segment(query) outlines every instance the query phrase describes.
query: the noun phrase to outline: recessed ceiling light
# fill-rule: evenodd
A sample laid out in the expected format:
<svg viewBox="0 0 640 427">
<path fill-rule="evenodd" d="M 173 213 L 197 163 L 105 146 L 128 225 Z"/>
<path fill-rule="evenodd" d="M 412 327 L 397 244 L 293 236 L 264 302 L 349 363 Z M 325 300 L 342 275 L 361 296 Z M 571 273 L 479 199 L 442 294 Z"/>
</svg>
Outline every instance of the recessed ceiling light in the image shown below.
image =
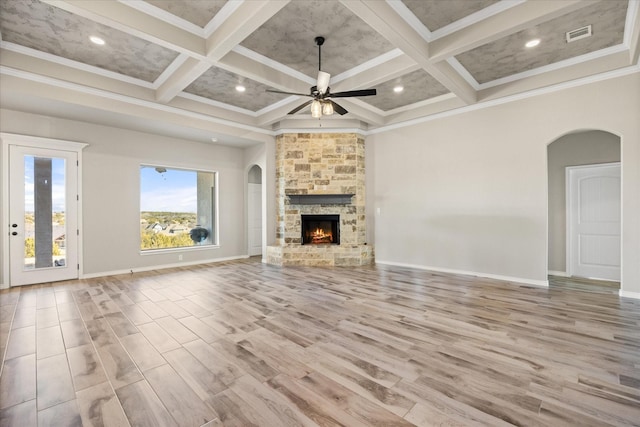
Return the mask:
<svg viewBox="0 0 640 427">
<path fill-rule="evenodd" d="M 393 88 L 393 90 L 395 93 L 399 93 L 403 91 L 403 86 L 397 86 Z"/>
<path fill-rule="evenodd" d="M 235 87 L 236 91 L 241 92 L 243 92 L 247 89 L 242 85 L 238 85 Z"/>
<path fill-rule="evenodd" d="M 96 36 L 90 36 L 89 38 L 91 42 L 97 45 L 99 45 L 101 46 L 106 44 L 105 40 L 100 37 Z"/>
<path fill-rule="evenodd" d="M 539 45 L 541 41 L 540 39 L 533 39 L 529 41 L 524 45 L 528 48 L 531 48 Z"/>
<path fill-rule="evenodd" d="M 212 137 L 211 140 L 214 144 L 215 143 L 219 140 L 215 137 Z"/>
</svg>

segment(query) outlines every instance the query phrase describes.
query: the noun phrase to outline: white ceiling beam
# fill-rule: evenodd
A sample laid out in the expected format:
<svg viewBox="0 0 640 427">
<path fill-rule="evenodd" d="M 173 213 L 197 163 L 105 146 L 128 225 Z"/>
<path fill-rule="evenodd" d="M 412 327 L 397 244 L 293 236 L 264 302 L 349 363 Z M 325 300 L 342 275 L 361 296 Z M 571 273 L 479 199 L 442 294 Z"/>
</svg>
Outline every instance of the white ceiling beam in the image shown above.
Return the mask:
<svg viewBox="0 0 640 427">
<path fill-rule="evenodd" d="M 115 0 L 88 1 L 84 0 L 43 0 L 45 3 L 99 23 L 109 26 L 126 33 L 166 48 L 198 57 L 205 57 L 205 43 L 204 39 L 187 31 L 174 26 Z"/>
<path fill-rule="evenodd" d="M 235 47 L 272 17 L 291 1 L 289 0 L 253 0 L 249 1 L 245 1 L 238 7 L 234 11 L 207 39 L 206 43 L 207 57 L 212 60 L 217 61 L 223 57 Z"/>
<path fill-rule="evenodd" d="M 218 66 L 230 72 L 232 72 L 279 90 L 291 92 L 305 93 L 310 93 L 310 84 L 288 73 L 275 69 L 267 64 L 240 54 L 232 50 L 218 62 Z"/>
<path fill-rule="evenodd" d="M 591 0 L 537 0 L 524 2 L 474 24 L 465 27 L 455 32 L 432 41 L 429 45 L 430 59 L 435 62 L 443 61 L 451 57 L 509 35 L 595 3 Z"/>
<path fill-rule="evenodd" d="M 190 60 L 181 65 L 176 73 L 160 85 L 157 91 L 157 100 L 164 103 L 168 102 L 181 92 L 216 62 L 226 55 L 238 44 L 257 29 L 287 4 L 290 0 L 267 1 L 263 0 L 257 1 L 243 1 L 227 18 L 206 40 L 206 58 L 200 61 Z"/>
<path fill-rule="evenodd" d="M 605 75 L 608 73 L 623 69 L 629 65 L 629 58 L 627 49 L 623 49 L 615 53 L 609 54 L 605 56 L 597 56 L 586 61 L 577 62 L 572 65 L 562 67 L 524 78 L 489 87 L 481 87 L 479 94 L 479 101 L 485 101 L 512 96 L 533 91 L 551 91 L 554 86 L 568 82 L 574 81 L 599 75 Z"/>
<path fill-rule="evenodd" d="M 380 126 L 385 124 L 385 117 L 382 115 L 375 112 L 365 103 L 357 98 L 340 98 L 335 100 L 337 102 L 348 111 L 349 117 L 359 119 L 370 124 Z"/>
<path fill-rule="evenodd" d="M 629 59 L 631 65 L 638 64 L 640 55 L 640 2 L 630 2 L 629 7 L 629 16 L 627 20 L 627 26 L 624 31 L 629 31 L 628 40 L 625 40 L 629 47 Z M 628 36 L 625 32 L 625 38 Z"/>
<path fill-rule="evenodd" d="M 267 126 L 282 120 L 287 117 L 295 117 L 293 116 L 287 116 L 288 112 L 305 102 L 309 99 L 307 98 L 300 97 L 287 103 L 283 104 L 276 108 L 271 109 L 257 117 L 256 125 L 262 127 Z"/>
<path fill-rule="evenodd" d="M 210 64 L 204 61 L 193 58 L 187 58 L 158 88 L 156 91 L 156 101 L 163 103 L 167 103 L 186 88 L 190 84 L 210 68 Z"/>
<path fill-rule="evenodd" d="M 331 89 L 334 93 L 342 91 L 367 88 L 383 83 L 409 73 L 421 68 L 413 59 L 404 54 L 391 59 L 375 67 L 341 80 L 338 83 L 332 84 Z"/>
<path fill-rule="evenodd" d="M 429 55 L 429 45 L 420 34 L 414 29 L 385 1 L 340 0 L 343 5 L 353 12 L 394 45 L 405 53 L 443 85 L 467 104 L 475 103 L 477 98 L 476 90 L 454 69 L 446 63 L 433 64 Z"/>
</svg>

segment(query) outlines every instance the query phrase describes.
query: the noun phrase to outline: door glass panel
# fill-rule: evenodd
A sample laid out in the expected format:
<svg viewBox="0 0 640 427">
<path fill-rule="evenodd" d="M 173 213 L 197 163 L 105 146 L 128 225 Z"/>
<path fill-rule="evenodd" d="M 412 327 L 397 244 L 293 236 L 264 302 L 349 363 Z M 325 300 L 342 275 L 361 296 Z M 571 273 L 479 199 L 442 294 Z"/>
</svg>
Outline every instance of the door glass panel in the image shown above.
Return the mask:
<svg viewBox="0 0 640 427">
<path fill-rule="evenodd" d="M 25 204 L 24 233 L 25 239 L 24 270 L 48 268 L 65 267 L 66 263 L 66 238 L 67 234 L 65 216 L 66 209 L 65 190 L 65 158 L 45 157 L 24 155 L 25 183 Z"/>
</svg>

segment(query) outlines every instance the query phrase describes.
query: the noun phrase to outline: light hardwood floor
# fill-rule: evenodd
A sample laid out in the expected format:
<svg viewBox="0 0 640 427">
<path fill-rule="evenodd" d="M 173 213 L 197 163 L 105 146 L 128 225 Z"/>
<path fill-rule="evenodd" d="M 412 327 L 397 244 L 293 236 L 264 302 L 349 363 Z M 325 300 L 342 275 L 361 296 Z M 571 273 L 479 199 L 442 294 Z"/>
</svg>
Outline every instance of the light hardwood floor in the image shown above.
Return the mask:
<svg viewBox="0 0 640 427">
<path fill-rule="evenodd" d="M 317 426 L 421 426 L 444 425 L 619 426 L 640 424 L 640 301 L 621 298 L 609 289 L 569 287 L 554 283 L 546 289 L 484 279 L 381 266 L 350 268 L 277 268 L 248 260 L 10 289 L 1 293 L 1 350 L 4 355 L 0 383 L 0 425 L 5 426 Z"/>
</svg>

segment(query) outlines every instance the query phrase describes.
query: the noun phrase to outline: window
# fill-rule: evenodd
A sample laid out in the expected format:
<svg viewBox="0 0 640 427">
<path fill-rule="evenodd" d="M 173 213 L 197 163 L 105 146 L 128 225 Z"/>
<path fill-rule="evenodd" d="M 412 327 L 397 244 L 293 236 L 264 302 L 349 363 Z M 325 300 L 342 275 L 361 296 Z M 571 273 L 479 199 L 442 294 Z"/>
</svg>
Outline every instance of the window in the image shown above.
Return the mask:
<svg viewBox="0 0 640 427">
<path fill-rule="evenodd" d="M 140 224 L 141 242 L 140 247 L 142 251 L 175 248 L 217 245 L 217 209 L 216 202 L 217 174 L 212 172 L 178 169 L 157 166 L 141 165 L 140 170 Z"/>
</svg>

